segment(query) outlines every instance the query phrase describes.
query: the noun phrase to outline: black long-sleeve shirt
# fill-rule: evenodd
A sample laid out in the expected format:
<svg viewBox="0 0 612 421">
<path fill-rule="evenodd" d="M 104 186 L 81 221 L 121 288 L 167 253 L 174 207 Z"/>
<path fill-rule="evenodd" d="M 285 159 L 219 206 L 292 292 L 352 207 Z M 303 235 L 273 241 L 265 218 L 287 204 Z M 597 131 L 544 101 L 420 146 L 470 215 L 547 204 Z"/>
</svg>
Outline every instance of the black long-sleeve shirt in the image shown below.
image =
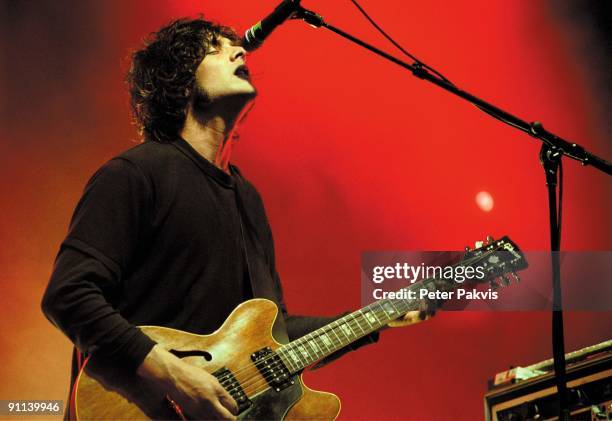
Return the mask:
<svg viewBox="0 0 612 421">
<path fill-rule="evenodd" d="M 138 366 L 155 343 L 134 326 L 141 325 L 159 325 L 201 334 L 216 330 L 239 303 L 255 296 L 274 300 L 281 310 L 281 328 L 278 334 L 293 340 L 336 319 L 287 315 L 275 262 L 272 235 L 260 196 L 235 166 L 230 166 L 231 174 L 225 173 L 207 161 L 181 138 L 171 143 L 146 142 L 127 151 L 106 163 L 90 180 L 72 218 L 68 234 L 61 246 L 42 304 L 45 315 L 68 336 L 83 353 L 100 355 L 132 371 Z M 364 338 L 358 345 L 375 341 L 377 335 Z"/>
</svg>

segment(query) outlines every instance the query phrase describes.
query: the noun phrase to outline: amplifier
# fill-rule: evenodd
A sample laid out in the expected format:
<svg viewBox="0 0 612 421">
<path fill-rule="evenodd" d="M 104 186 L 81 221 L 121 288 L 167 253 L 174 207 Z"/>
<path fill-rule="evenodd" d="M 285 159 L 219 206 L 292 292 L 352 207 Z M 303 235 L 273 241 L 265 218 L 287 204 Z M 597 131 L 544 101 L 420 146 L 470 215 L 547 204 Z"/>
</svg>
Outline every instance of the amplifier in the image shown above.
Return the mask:
<svg viewBox="0 0 612 421">
<path fill-rule="evenodd" d="M 558 420 L 557 392 L 552 371 L 512 384 L 499 386 L 489 391 L 484 397 L 485 411 L 485 420 L 490 421 Z M 612 420 L 612 353 L 599 354 L 567 366 L 567 383 L 571 416 L 571 420 Z"/>
</svg>

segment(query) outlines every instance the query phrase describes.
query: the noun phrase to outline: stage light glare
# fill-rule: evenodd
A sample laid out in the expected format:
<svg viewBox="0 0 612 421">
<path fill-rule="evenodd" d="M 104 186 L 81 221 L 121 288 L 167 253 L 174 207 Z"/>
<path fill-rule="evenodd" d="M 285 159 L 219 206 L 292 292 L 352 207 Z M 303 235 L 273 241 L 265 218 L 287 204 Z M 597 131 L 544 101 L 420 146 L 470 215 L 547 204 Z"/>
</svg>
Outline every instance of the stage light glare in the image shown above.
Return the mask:
<svg viewBox="0 0 612 421">
<path fill-rule="evenodd" d="M 475 200 L 477 205 L 481 210 L 485 212 L 489 212 L 493 209 L 494 205 L 494 201 L 492 196 L 489 192 L 485 191 L 481 191 L 476 195 Z"/>
</svg>

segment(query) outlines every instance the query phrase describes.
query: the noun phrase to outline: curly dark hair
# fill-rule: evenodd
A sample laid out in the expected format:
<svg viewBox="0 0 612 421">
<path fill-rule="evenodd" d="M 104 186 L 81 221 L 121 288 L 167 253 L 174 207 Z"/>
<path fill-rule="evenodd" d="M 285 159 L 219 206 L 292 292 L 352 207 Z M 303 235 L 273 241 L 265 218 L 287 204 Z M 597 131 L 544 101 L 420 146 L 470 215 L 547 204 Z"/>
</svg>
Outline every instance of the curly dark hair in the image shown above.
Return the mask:
<svg viewBox="0 0 612 421">
<path fill-rule="evenodd" d="M 205 56 L 210 46 L 218 47 L 220 37 L 225 37 L 236 43 L 239 39 L 234 29 L 204 20 L 201 16 L 194 19 L 182 18 L 174 21 L 151 34 L 145 41 L 145 47 L 132 53 L 132 63 L 126 78 L 129 87 L 131 108 L 137 125 L 144 141 L 168 142 L 175 140 L 184 123 L 185 117 L 195 80 L 195 71 Z"/>
</svg>

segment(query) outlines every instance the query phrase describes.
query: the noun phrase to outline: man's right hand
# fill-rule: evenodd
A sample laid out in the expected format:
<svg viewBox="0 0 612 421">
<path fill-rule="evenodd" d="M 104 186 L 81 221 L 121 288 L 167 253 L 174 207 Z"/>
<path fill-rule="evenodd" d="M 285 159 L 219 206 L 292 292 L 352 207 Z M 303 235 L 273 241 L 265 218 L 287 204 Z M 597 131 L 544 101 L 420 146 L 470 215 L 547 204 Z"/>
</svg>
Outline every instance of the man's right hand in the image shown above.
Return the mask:
<svg viewBox="0 0 612 421">
<path fill-rule="evenodd" d="M 215 377 L 204 370 L 186 363 L 174 355 L 159 346 L 155 345 L 137 370 L 137 374 L 142 378 L 150 382 L 163 396 L 167 395 L 178 404 L 183 412 L 191 418 L 204 419 L 236 420 L 237 408 L 235 401 L 227 391 L 223 388 Z"/>
</svg>

